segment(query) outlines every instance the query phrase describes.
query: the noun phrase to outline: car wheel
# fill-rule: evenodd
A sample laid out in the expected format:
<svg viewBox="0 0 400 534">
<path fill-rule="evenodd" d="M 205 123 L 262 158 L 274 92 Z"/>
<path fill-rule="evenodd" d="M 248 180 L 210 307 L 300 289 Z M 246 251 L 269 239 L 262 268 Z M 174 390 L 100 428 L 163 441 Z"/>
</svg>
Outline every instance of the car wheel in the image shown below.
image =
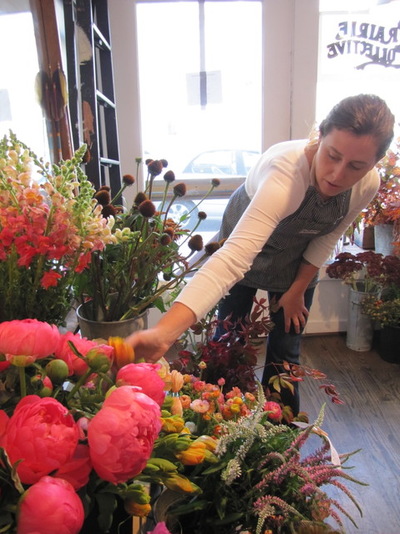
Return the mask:
<svg viewBox="0 0 400 534">
<path fill-rule="evenodd" d="M 189 229 L 193 229 L 196 224 L 198 220 L 198 209 L 196 205 L 193 201 L 185 201 L 177 199 L 172 205 L 169 210 L 168 216 L 172 218 L 175 222 L 180 224 L 182 228 Z"/>
</svg>

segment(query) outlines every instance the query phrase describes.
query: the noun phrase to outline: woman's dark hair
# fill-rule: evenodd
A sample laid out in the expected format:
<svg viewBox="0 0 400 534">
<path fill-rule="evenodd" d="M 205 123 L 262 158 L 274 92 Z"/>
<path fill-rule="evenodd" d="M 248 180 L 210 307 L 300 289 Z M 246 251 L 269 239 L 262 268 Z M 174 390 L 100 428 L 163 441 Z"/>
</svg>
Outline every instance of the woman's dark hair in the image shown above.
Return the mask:
<svg viewBox="0 0 400 534">
<path fill-rule="evenodd" d="M 394 125 L 395 119 L 385 101 L 376 95 L 366 94 L 355 95 L 344 99 L 334 106 L 327 116 L 321 123 L 319 128 L 320 134 L 323 138 L 327 135 L 334 129 L 349 131 L 359 136 L 364 135 L 370 135 L 374 137 L 378 143 L 377 150 L 377 160 L 381 159 L 385 154 L 390 145 L 394 135 Z"/>
</svg>

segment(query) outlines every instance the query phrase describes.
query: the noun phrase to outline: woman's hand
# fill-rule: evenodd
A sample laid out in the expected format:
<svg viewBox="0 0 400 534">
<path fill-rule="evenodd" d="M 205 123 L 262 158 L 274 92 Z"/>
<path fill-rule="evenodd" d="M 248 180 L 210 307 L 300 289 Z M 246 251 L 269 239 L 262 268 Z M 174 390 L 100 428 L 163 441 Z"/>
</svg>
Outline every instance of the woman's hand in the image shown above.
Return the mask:
<svg viewBox="0 0 400 534">
<path fill-rule="evenodd" d="M 170 344 L 162 339 L 159 332 L 158 327 L 149 329 L 137 331 L 135 332 L 125 339 L 125 342 L 132 346 L 135 352 L 135 360 L 143 359 L 147 362 L 154 363 L 158 361 L 167 351 L 170 347 Z"/>
<path fill-rule="evenodd" d="M 292 324 L 295 331 L 298 335 L 306 324 L 309 314 L 309 312 L 304 303 L 304 293 L 294 293 L 289 290 L 285 293 L 284 293 L 277 303 L 277 308 L 283 308 L 285 323 L 285 331 L 287 334 L 290 330 Z"/>
<path fill-rule="evenodd" d="M 154 363 L 160 359 L 180 336 L 185 331 L 197 320 L 193 311 L 185 305 L 178 302 L 174 302 L 169 310 L 162 316 L 157 325 L 149 329 L 137 331 L 124 340 L 133 347 L 137 359 L 143 358 L 147 362 Z"/>
</svg>

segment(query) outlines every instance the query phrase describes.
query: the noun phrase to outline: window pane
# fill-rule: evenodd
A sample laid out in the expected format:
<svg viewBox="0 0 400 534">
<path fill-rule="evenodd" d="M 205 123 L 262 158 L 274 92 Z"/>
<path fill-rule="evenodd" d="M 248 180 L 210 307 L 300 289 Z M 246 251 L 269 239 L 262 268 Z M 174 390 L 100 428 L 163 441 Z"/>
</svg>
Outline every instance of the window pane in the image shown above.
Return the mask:
<svg viewBox="0 0 400 534">
<path fill-rule="evenodd" d="M 170 162 L 170 167 L 178 176 L 197 157 L 203 154 L 202 161 L 196 160 L 201 167 L 193 172 L 205 174 L 205 168 L 234 174 L 237 163 L 233 151 L 237 149 L 260 152 L 261 141 L 261 3 L 252 1 L 234 2 L 205 2 L 204 20 L 197 2 L 174 2 L 138 3 L 139 68 L 142 130 L 144 157 L 165 158 Z M 226 157 L 223 163 L 217 161 L 224 153 Z M 213 150 L 220 151 L 210 157 Z"/>
<path fill-rule="evenodd" d="M 356 93 L 375 93 L 385 99 L 399 123 L 400 117 L 400 54 L 398 44 L 400 40 L 399 15 L 399 2 L 387 0 L 320 0 L 320 27 L 319 68 L 317 92 L 317 120 L 321 120 L 334 104 L 342 98 Z"/>
<path fill-rule="evenodd" d="M 0 136 L 8 135 L 10 129 L 16 134 L 18 138 L 46 160 L 49 160 L 49 155 L 46 126 L 42 111 L 35 93 L 35 78 L 39 70 L 32 16 L 29 7 L 29 1 L 20 1 L 10 6 L 10 10 L 21 10 L 20 12 L 0 14 L 0 48 L 2 52 L 2 67 L 0 71 Z"/>
</svg>

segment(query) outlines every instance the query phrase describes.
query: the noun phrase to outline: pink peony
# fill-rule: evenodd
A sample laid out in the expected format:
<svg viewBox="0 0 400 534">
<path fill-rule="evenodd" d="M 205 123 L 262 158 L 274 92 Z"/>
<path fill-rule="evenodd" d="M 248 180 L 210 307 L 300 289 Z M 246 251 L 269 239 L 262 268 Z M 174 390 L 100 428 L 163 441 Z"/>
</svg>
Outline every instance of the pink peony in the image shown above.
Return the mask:
<svg viewBox="0 0 400 534">
<path fill-rule="evenodd" d="M 75 347 L 82 356 L 86 356 L 90 350 L 95 349 L 104 354 L 112 361 L 113 348 L 107 345 L 100 345 L 93 341 L 71 332 L 68 332 L 61 336 L 60 337 L 60 341 L 55 352 L 55 356 L 65 361 L 68 366 L 70 375 L 82 376 L 88 369 L 87 364 L 73 352 L 68 342 L 72 342 Z"/>
<path fill-rule="evenodd" d="M 42 477 L 58 469 L 72 458 L 78 442 L 79 430 L 72 416 L 66 407 L 53 398 L 41 398 L 35 395 L 29 395 L 20 401 L 8 423 L 6 433 L 2 441 L 2 445 L 9 456 L 12 464 L 22 459 L 17 468 L 17 472 L 24 484 L 34 484 Z"/>
<path fill-rule="evenodd" d="M 116 386 L 128 385 L 137 386 L 142 388 L 142 392 L 146 394 L 161 406 L 164 402 L 165 394 L 164 388 L 165 384 L 161 377 L 159 376 L 157 370 L 161 367 L 157 364 L 143 363 L 132 363 L 126 365 L 119 370 L 116 377 Z"/>
<path fill-rule="evenodd" d="M 82 527 L 84 520 L 84 510 L 82 502 L 69 482 L 61 479 L 45 476 L 27 490 L 23 495 L 19 503 L 19 508 L 17 524 L 17 534 L 78 534 Z"/>
<path fill-rule="evenodd" d="M 76 491 L 87 484 L 89 480 L 89 476 L 92 468 L 89 452 L 89 446 L 82 444 L 78 444 L 75 450 L 73 457 L 57 470 L 54 474 L 55 477 L 65 479 L 72 485 Z"/>
<path fill-rule="evenodd" d="M 2 446 L 2 437 L 5 435 L 7 427 L 9 421 L 9 417 L 5 411 L 4 410 L 0 410 L 0 446 Z"/>
<path fill-rule="evenodd" d="M 267 401 L 264 406 L 264 411 L 269 412 L 268 414 L 268 418 L 274 421 L 280 421 L 282 418 L 282 410 L 279 404 L 273 401 Z"/>
<path fill-rule="evenodd" d="M 29 365 L 37 359 L 46 357 L 53 354 L 59 342 L 60 336 L 58 328 L 54 325 L 39 321 L 34 319 L 19 320 L 7 321 L 0 323 L 0 352 L 5 354 L 7 360 L 14 363 L 21 359 L 21 357 L 25 358 L 25 365 Z"/>
<path fill-rule="evenodd" d="M 140 473 L 145 466 L 151 454 L 154 442 L 161 428 L 160 407 L 153 399 L 129 386 L 123 386 L 114 390 L 104 402 L 103 406 L 90 422 L 88 430 L 88 440 L 93 467 L 100 477 L 114 484 L 123 483 Z"/>
</svg>

